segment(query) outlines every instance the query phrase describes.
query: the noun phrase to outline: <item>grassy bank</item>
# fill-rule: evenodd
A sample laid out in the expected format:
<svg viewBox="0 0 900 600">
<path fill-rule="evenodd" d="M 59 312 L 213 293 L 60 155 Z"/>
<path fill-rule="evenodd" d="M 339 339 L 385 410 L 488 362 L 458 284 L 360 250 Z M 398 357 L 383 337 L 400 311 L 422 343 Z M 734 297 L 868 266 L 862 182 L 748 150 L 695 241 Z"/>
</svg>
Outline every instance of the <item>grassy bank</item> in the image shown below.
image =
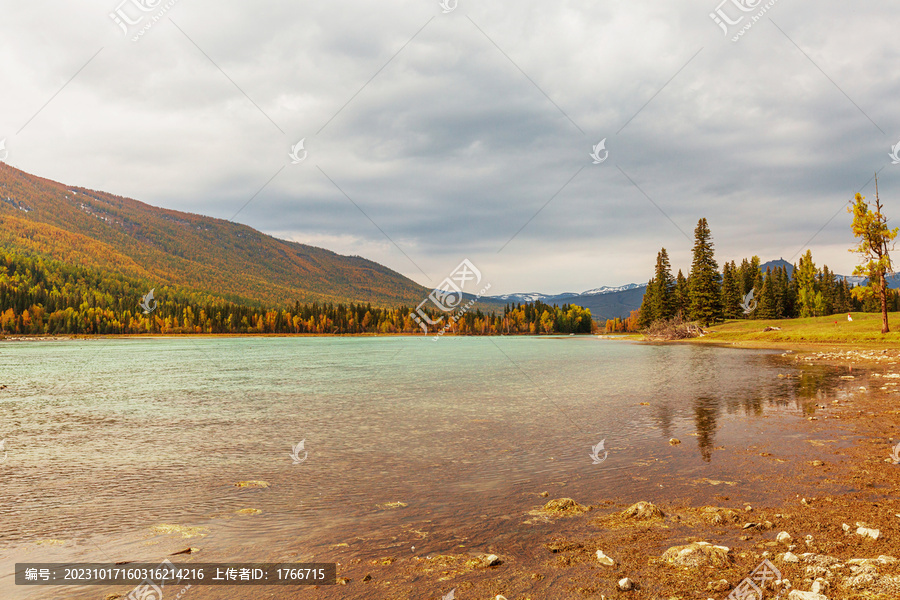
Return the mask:
<svg viewBox="0 0 900 600">
<path fill-rule="evenodd" d="M 771 343 L 826 344 L 830 345 L 843 344 L 858 346 L 868 346 L 888 344 L 900 344 L 900 313 L 889 313 L 889 321 L 892 331 L 887 334 L 881 334 L 881 315 L 877 313 L 853 313 L 853 322 L 848 321 L 846 315 L 792 319 L 752 320 L 741 320 L 731 321 L 708 328 L 709 334 L 693 341 L 708 343 L 723 342 Z M 781 328 L 776 331 L 763 331 L 768 327 Z"/>
</svg>

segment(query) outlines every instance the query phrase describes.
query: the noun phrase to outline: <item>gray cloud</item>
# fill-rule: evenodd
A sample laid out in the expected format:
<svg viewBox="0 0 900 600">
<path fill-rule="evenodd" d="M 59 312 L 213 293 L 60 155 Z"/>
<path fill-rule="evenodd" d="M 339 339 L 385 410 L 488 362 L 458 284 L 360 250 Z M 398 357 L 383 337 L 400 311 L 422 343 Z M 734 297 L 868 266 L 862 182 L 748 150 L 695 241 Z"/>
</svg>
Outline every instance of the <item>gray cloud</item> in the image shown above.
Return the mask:
<svg viewBox="0 0 900 600">
<path fill-rule="evenodd" d="M 181 0 L 136 43 L 127 40 L 109 17 L 118 3 L 94 0 L 76 5 L 60 2 L 5 7 L 0 32 L 0 139 L 6 136 L 10 163 L 38 175 L 128 196 L 156 205 L 230 219 L 281 167 L 285 168 L 238 216 L 237 220 L 277 236 L 372 258 L 425 284 L 430 282 L 320 171 L 324 171 L 436 282 L 466 256 L 478 264 L 496 291 L 572 291 L 649 279 L 658 247 L 667 246 L 676 268 L 689 269 L 689 240 L 698 217 L 709 218 L 720 262 L 752 255 L 790 259 L 877 171 L 889 215 L 900 191 L 900 165 L 892 165 L 887 153 L 900 138 L 898 55 L 893 28 L 900 6 L 886 2 L 850 6 L 831 0 L 814 4 L 780 0 L 735 44 L 709 18 L 717 2 L 590 2 L 479 4 L 461 0 L 456 11 L 443 15 L 437 2 L 260 3 L 229 5 L 202 0 Z M 848 274 L 853 268 L 848 216 L 840 213 L 810 243 L 817 262 Z M 590 148 L 605 137 L 610 156 L 602 165 L 591 165 Z M 291 165 L 287 151 L 303 137 L 309 156 L 301 165 Z M 58 95 L 18 134 L 19 129 L 58 91 Z M 66 82 L 102 47 L 102 51 L 66 86 Z M 875 196 L 871 182 L 862 193 Z"/>
</svg>

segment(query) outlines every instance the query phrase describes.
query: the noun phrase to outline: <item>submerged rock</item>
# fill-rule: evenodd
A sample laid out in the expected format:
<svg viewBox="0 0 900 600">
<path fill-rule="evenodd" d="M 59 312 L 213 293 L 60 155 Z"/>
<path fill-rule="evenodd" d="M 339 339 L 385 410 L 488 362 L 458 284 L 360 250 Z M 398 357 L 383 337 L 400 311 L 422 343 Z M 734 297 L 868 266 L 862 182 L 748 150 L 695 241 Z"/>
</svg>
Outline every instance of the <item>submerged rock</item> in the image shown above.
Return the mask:
<svg viewBox="0 0 900 600">
<path fill-rule="evenodd" d="M 669 443 L 671 445 L 678 445 L 682 442 L 679 439 L 675 438 L 670 438 Z"/>
<path fill-rule="evenodd" d="M 671 547 L 664 552 L 662 556 L 663 561 L 673 566 L 690 567 L 696 568 L 709 566 L 716 567 L 725 567 L 732 561 L 731 550 L 724 546 L 715 546 L 707 542 L 694 542 L 687 545 Z"/>
<path fill-rule="evenodd" d="M 741 519 L 741 515 L 735 511 L 730 509 L 710 506 L 700 508 L 701 515 L 703 519 L 717 525 L 727 523 L 738 523 Z"/>
</svg>

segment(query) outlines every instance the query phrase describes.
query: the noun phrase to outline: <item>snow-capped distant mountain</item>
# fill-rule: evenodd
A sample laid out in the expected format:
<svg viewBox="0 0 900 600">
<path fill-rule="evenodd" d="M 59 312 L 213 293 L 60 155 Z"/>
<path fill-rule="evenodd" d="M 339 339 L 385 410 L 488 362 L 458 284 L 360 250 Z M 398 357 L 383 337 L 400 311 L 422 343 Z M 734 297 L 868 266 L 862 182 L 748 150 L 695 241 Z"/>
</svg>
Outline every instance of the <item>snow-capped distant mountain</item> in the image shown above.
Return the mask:
<svg viewBox="0 0 900 600">
<path fill-rule="evenodd" d="M 621 286 L 613 287 L 605 286 L 585 291 L 580 294 L 582 296 L 603 294 L 621 292 L 646 286 L 643 284 L 639 284 L 633 283 Z"/>
<path fill-rule="evenodd" d="M 533 302 L 540 301 L 545 303 L 556 302 L 563 302 L 569 299 L 585 296 L 592 296 L 604 294 L 615 293 L 645 287 L 645 284 L 625 284 L 627 285 L 613 287 L 609 286 L 604 286 L 579 293 L 568 292 L 554 295 L 537 293 L 516 293 L 489 297 L 495 300 L 506 302 Z"/>
<path fill-rule="evenodd" d="M 491 296 L 490 298 L 498 301 L 509 302 L 533 302 L 540 301 L 545 303 L 551 300 L 556 300 L 579 296 L 575 293 L 565 293 L 557 295 L 550 295 L 538 293 L 516 293 L 507 295 Z"/>
</svg>

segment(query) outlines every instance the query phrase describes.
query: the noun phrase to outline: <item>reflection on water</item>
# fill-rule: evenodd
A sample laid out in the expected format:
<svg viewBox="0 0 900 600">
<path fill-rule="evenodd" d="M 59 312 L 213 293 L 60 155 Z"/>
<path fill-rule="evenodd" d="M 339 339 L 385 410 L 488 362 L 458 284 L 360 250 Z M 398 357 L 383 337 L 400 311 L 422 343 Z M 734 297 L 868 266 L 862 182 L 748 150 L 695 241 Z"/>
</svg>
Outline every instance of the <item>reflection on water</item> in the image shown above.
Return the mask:
<svg viewBox="0 0 900 600">
<path fill-rule="evenodd" d="M 815 411 L 815 404 L 846 395 L 865 382 L 866 373 L 855 371 L 856 381 L 841 380 L 842 369 L 796 365 L 777 353 L 679 345 L 644 345 L 577 337 L 545 338 L 444 338 L 437 343 L 419 338 L 325 338 L 145 339 L 0 344 L 0 370 L 9 388 L 0 392 L 0 439 L 7 438 L 8 460 L 0 466 L 0 549 L 38 540 L 137 535 L 156 523 L 208 524 L 219 536 L 223 558 L 266 560 L 290 543 L 314 549 L 341 542 L 350 532 L 390 532 L 421 519 L 467 521 L 485 513 L 514 513 L 534 503 L 534 493 L 548 489 L 594 501 L 626 495 L 671 493 L 699 477 L 741 479 L 738 467 L 716 460 L 716 447 L 778 442 L 780 433 L 770 418 L 798 418 Z M 590 449 L 604 438 L 610 457 L 594 466 Z M 309 459 L 295 466 L 289 452 L 302 439 Z M 247 480 L 266 480 L 269 489 L 240 489 L 232 484 Z M 263 511 L 257 518 L 234 516 L 245 507 Z M 684 441 L 677 449 L 667 443 L 671 436 Z M 404 502 L 405 508 L 384 508 L 391 502 Z"/>
</svg>

